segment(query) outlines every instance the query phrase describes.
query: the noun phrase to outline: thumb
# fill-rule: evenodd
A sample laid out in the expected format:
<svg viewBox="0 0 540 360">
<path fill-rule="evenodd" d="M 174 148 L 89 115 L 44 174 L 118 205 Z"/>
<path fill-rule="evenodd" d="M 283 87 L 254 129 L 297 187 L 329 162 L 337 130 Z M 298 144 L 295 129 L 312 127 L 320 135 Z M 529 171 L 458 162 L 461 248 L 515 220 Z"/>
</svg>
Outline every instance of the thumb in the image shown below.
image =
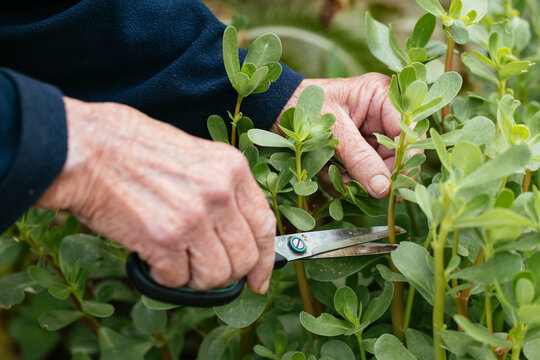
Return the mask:
<svg viewBox="0 0 540 360">
<path fill-rule="evenodd" d="M 352 121 L 338 121 L 335 126 L 334 131 L 335 136 L 339 139 L 340 143 L 337 148 L 336 155 L 345 166 L 348 172 L 353 179 L 359 182 L 364 186 L 371 196 L 381 199 L 388 195 L 391 183 L 390 180 L 391 174 L 383 160 L 375 150 L 362 136 Z"/>
</svg>

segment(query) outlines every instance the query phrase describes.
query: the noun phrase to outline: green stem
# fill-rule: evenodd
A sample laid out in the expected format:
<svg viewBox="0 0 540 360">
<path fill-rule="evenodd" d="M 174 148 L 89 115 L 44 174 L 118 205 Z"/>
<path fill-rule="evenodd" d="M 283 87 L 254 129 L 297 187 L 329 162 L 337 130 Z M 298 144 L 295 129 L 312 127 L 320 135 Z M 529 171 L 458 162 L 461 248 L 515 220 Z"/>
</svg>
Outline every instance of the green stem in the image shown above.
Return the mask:
<svg viewBox="0 0 540 360">
<path fill-rule="evenodd" d="M 455 42 L 450 33 L 449 28 L 446 28 L 447 36 L 447 50 L 445 60 L 445 72 L 450 72 L 453 68 L 454 52 L 455 46 Z M 445 133 L 444 121 L 445 117 L 450 114 L 450 104 L 449 104 L 442 108 L 441 119 L 441 133 Z"/>
<path fill-rule="evenodd" d="M 452 251 L 452 255 L 453 257 L 458 255 L 459 237 L 459 229 L 456 229 L 454 232 L 453 244 Z M 457 287 L 458 285 L 458 280 L 456 279 L 452 279 L 452 287 Z M 458 271 L 457 270 L 456 268 L 454 272 Z"/>
<path fill-rule="evenodd" d="M 491 290 L 488 285 L 485 288 L 485 304 L 486 322 L 486 326 L 490 333 L 493 333 L 493 323 L 492 316 L 491 295 Z"/>
<path fill-rule="evenodd" d="M 256 324 L 255 322 L 250 325 L 246 327 L 241 329 L 240 350 L 239 358 L 243 358 L 251 353 L 253 349 L 255 337 L 255 330 Z"/>
<path fill-rule="evenodd" d="M 515 325 L 514 333 L 511 340 L 512 340 L 513 344 L 512 349 L 512 355 L 511 360 L 519 360 L 524 337 L 526 330 L 526 326 L 519 322 Z"/>
<path fill-rule="evenodd" d="M 163 333 L 161 332 L 155 335 L 154 334 L 154 338 L 162 342 L 163 344 L 159 349 L 159 351 L 161 355 L 162 360 L 171 360 L 173 359 L 169 349 L 168 343 Z"/>
<path fill-rule="evenodd" d="M 435 288 L 434 292 L 433 323 L 433 333 L 435 356 L 435 360 L 446 360 L 446 352 L 442 345 L 442 339 L 440 333 L 444 328 L 444 313 L 446 282 L 444 258 L 444 251 L 449 229 L 448 219 L 445 219 L 441 225 L 439 236 L 434 238 L 433 244 L 434 256 Z"/>
<path fill-rule="evenodd" d="M 361 360 L 366 360 L 366 355 L 364 349 L 362 345 L 362 332 L 360 331 L 356 333 L 355 334 L 358 341 L 359 348 L 360 350 Z"/>
<path fill-rule="evenodd" d="M 231 144 L 234 148 L 236 145 L 236 125 L 237 123 L 240 119 L 240 108 L 243 98 L 239 94 L 236 103 L 232 126 L 231 131 Z"/>
<path fill-rule="evenodd" d="M 506 92 L 506 81 L 499 81 L 498 87 L 499 93 L 500 98 L 504 97 L 504 96 Z"/>
<path fill-rule="evenodd" d="M 410 285 L 408 294 L 407 301 L 405 308 L 404 320 L 403 329 L 406 330 L 409 326 L 413 303 L 416 290 L 414 286 Z M 430 228 L 424 243 L 424 248 L 426 248 L 427 249 L 430 243 L 435 227 L 430 227 Z"/>
<path fill-rule="evenodd" d="M 277 222 L 278 230 L 280 234 L 280 235 L 284 235 L 285 233 L 281 218 L 281 217 L 278 204 L 277 203 L 277 196 L 275 195 L 272 196 L 273 203 L 272 205 Z"/>
<path fill-rule="evenodd" d="M 412 309 L 413 302 L 416 290 L 414 286 L 410 285 L 405 310 L 403 329 L 404 330 L 408 329 L 409 326 Z"/>
<path fill-rule="evenodd" d="M 317 210 L 313 216 L 317 221 L 322 212 L 328 208 L 334 199 L 331 200 L 323 205 Z M 339 200 L 343 200 L 345 197 L 345 195 L 342 195 L 337 198 Z"/>
<path fill-rule="evenodd" d="M 530 170 L 527 170 L 522 185 L 522 192 L 524 193 L 529 191 L 530 183 L 531 183 L 532 173 Z"/>
<path fill-rule="evenodd" d="M 394 335 L 402 341 L 404 340 L 403 330 L 404 328 L 404 287 L 402 282 L 394 282 L 394 293 L 391 304 L 391 316 Z M 388 203 L 387 226 L 388 224 L 388 238 L 390 243 L 395 244 L 396 242 L 395 227 L 395 193 L 393 187 L 390 192 Z M 405 150 L 405 133 L 401 132 L 399 139 L 393 170 L 393 175 L 398 174 L 402 167 L 402 163 Z M 390 259 L 390 269 L 397 274 L 399 272 Z"/>
</svg>

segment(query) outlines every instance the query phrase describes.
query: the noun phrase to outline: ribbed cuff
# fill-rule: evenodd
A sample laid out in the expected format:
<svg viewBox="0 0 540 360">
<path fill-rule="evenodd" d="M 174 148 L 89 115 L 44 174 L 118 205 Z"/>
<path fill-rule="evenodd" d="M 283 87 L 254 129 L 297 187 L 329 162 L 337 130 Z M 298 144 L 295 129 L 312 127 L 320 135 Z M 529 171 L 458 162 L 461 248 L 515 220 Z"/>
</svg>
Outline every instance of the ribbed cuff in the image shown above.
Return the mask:
<svg viewBox="0 0 540 360">
<path fill-rule="evenodd" d="M 20 136 L 19 145 L 14 157 L 10 168 L 0 182 L 0 231 L 4 231 L 18 219 L 29 207 L 33 205 L 52 183 L 62 170 L 67 154 L 67 130 L 65 110 L 61 92 L 56 88 L 5 68 L 0 68 L 0 72 L 9 78 L 15 86 L 18 96 L 18 102 L 12 105 L 18 107 Z"/>
</svg>

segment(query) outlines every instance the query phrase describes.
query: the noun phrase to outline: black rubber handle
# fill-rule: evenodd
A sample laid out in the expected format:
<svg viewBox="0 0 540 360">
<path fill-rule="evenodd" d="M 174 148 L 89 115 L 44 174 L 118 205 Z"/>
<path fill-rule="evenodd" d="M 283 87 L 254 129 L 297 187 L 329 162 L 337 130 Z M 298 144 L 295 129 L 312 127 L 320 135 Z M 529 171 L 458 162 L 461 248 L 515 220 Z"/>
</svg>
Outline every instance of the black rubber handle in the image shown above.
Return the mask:
<svg viewBox="0 0 540 360">
<path fill-rule="evenodd" d="M 230 302 L 240 295 L 246 282 L 246 277 L 244 277 L 231 286 L 227 288 L 204 291 L 198 291 L 187 288 L 170 288 L 159 284 L 149 275 L 149 265 L 142 261 L 135 251 L 129 254 L 126 264 L 126 271 L 129 278 L 137 290 L 143 294 L 153 299 L 167 303 L 179 305 L 198 307 L 207 307 L 223 305 Z M 276 254 L 274 269 L 278 269 L 282 267 L 287 263 L 287 259 L 277 253 Z"/>
</svg>

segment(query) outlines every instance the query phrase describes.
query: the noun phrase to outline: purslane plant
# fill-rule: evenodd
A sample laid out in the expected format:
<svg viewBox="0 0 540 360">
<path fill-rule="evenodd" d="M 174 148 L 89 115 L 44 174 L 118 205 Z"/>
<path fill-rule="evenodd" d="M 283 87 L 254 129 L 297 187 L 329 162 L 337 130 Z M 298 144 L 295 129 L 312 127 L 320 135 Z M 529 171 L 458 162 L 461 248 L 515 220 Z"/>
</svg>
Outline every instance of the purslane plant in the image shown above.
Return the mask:
<svg viewBox="0 0 540 360">
<path fill-rule="evenodd" d="M 378 256 L 309 261 L 296 269 L 291 265 L 274 272 L 267 295 L 256 294 L 246 288 L 235 302 L 211 309 L 180 308 L 138 295 L 126 281 L 124 272 L 125 250 L 95 234 L 82 234 L 75 218 L 33 208 L 0 238 L 0 307 L 12 309 L 0 312 L 0 330 L 11 335 L 0 339 L 0 350 L 20 345 L 24 358 L 39 358 L 51 351 L 72 359 L 258 359 L 262 358 L 288 360 L 431 359 L 537 359 L 540 349 L 540 108 L 539 66 L 540 6 L 535 0 L 452 1 L 447 10 L 437 0 L 416 0 L 426 11 L 403 46 L 392 29 L 366 15 L 367 40 L 372 53 L 393 71 L 389 97 L 400 114 L 401 135 L 393 140 L 378 134 L 378 142 L 397 152 L 387 213 L 388 222 L 408 229 L 408 239 L 386 258 Z M 343 182 L 339 163 L 332 158 L 337 142 L 330 132 L 335 116 L 320 113 L 324 99 L 323 89 L 311 85 L 302 93 L 295 108 L 286 110 L 280 120 L 282 136 L 252 127 L 254 123 L 240 112 L 243 99 L 265 90 L 279 77 L 281 44 L 275 35 L 263 35 L 249 46 L 243 65 L 239 62 L 235 29 L 229 27 L 224 34 L 224 66 L 238 96 L 230 114 L 232 133 L 221 117 L 211 116 L 207 123 L 212 139 L 236 145 L 245 155 L 256 179 L 277 216 L 279 233 L 380 224 L 380 218 L 371 219 L 385 213 L 357 181 Z M 333 198 L 323 191 L 315 175 L 331 160 L 328 174 L 338 198 Z M 464 91 L 461 76 L 449 70 L 461 60 Z M 444 42 L 433 39 L 436 27 L 442 28 Z M 451 42 L 458 42 L 459 57 Z M 441 111 L 449 103 L 449 114 Z"/>
</svg>

